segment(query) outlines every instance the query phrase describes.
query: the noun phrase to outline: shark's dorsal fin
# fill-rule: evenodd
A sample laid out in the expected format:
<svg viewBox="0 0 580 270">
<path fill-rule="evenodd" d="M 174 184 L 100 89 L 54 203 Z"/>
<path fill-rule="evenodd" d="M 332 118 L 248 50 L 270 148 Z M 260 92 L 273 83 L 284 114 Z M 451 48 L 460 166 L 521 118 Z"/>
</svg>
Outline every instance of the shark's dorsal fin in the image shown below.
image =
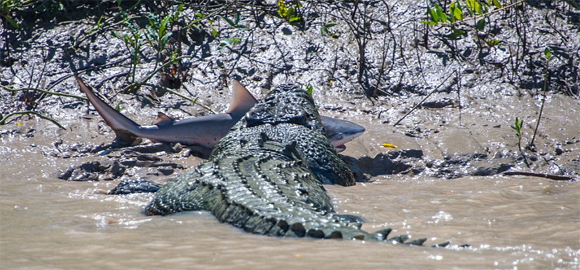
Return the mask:
<svg viewBox="0 0 580 270">
<path fill-rule="evenodd" d="M 258 102 L 251 93 L 240 83 L 236 80 L 233 80 L 233 99 L 226 113 L 231 114 L 240 113 L 244 114 Z"/>
<path fill-rule="evenodd" d="M 172 118 L 161 112 L 158 112 L 158 117 L 154 123 L 152 124 L 154 125 L 163 126 L 167 126 L 172 125 L 175 120 Z"/>
</svg>

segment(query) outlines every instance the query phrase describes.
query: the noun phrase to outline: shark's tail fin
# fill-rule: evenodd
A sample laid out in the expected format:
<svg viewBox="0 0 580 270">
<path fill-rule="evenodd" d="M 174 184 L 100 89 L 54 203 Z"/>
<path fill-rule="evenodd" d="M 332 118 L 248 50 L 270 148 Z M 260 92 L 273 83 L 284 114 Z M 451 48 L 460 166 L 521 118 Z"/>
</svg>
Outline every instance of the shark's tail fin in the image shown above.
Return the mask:
<svg viewBox="0 0 580 270">
<path fill-rule="evenodd" d="M 113 130 L 116 135 L 115 144 L 129 145 L 134 144 L 138 142 L 138 137 L 136 133 L 139 129 L 139 125 L 116 110 L 110 106 L 101 99 L 75 74 L 74 76 L 78 83 L 81 91 L 86 95 L 90 102 L 105 121 Z"/>
</svg>

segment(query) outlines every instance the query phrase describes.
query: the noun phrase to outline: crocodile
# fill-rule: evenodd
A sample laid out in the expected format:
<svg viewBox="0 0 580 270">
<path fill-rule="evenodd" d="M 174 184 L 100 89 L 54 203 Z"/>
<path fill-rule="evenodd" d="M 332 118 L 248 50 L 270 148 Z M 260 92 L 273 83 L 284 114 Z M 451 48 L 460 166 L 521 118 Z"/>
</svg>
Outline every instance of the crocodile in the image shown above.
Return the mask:
<svg viewBox="0 0 580 270">
<path fill-rule="evenodd" d="M 208 210 L 221 222 L 226 222 L 251 233 L 273 236 L 369 240 L 422 245 L 426 238 L 409 241 L 406 235 L 386 239 L 391 229 L 387 228 L 371 233 L 361 230 L 362 220 L 355 216 L 341 215 L 336 212 L 323 184 L 338 184 L 349 187 L 355 184 L 355 179 L 349 168 L 339 157 L 324 133 L 324 128 L 311 95 L 293 84 L 284 84 L 270 91 L 262 102 L 257 103 L 215 146 L 209 159 L 190 171 L 176 177 L 160 188 L 144 210 L 145 215 L 166 215 L 186 211 Z"/>
</svg>

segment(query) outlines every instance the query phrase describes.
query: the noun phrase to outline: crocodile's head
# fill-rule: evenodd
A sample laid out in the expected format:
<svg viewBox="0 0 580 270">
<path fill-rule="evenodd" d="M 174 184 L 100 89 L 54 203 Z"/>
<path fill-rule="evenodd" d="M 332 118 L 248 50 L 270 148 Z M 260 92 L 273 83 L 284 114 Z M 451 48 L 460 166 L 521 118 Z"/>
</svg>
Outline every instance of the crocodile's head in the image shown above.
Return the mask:
<svg viewBox="0 0 580 270">
<path fill-rule="evenodd" d="M 320 132 L 324 132 L 323 126 L 311 95 L 296 85 L 288 84 L 284 84 L 270 91 L 264 100 L 253 107 L 246 115 L 246 122 L 248 127 L 266 124 L 277 125 L 277 124 L 286 123 L 301 125 Z"/>
</svg>

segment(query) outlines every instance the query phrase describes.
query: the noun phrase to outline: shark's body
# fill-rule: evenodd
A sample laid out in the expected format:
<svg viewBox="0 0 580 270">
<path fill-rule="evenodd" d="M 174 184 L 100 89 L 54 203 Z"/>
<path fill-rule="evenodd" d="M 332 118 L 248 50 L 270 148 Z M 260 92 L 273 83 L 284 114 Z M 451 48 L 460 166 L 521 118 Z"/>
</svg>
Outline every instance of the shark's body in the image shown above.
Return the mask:
<svg viewBox="0 0 580 270">
<path fill-rule="evenodd" d="M 136 123 L 110 106 L 96 95 L 79 77 L 75 75 L 81 91 L 86 95 L 90 102 L 105 121 L 113 130 L 117 136 L 116 141 L 127 144 L 133 143 L 138 137 L 145 138 L 158 142 L 164 142 L 171 143 L 176 142 L 188 145 L 197 145 L 211 150 L 230 130 L 257 102 L 250 92 L 236 80 L 233 84 L 233 100 L 228 110 L 224 113 L 210 115 L 180 120 L 175 120 L 160 112 L 154 124 L 149 126 L 142 126 Z M 345 149 L 344 144 L 361 135 L 366 130 L 361 126 L 348 121 L 323 116 L 322 121 L 326 135 L 336 149 L 340 151 Z"/>
</svg>

